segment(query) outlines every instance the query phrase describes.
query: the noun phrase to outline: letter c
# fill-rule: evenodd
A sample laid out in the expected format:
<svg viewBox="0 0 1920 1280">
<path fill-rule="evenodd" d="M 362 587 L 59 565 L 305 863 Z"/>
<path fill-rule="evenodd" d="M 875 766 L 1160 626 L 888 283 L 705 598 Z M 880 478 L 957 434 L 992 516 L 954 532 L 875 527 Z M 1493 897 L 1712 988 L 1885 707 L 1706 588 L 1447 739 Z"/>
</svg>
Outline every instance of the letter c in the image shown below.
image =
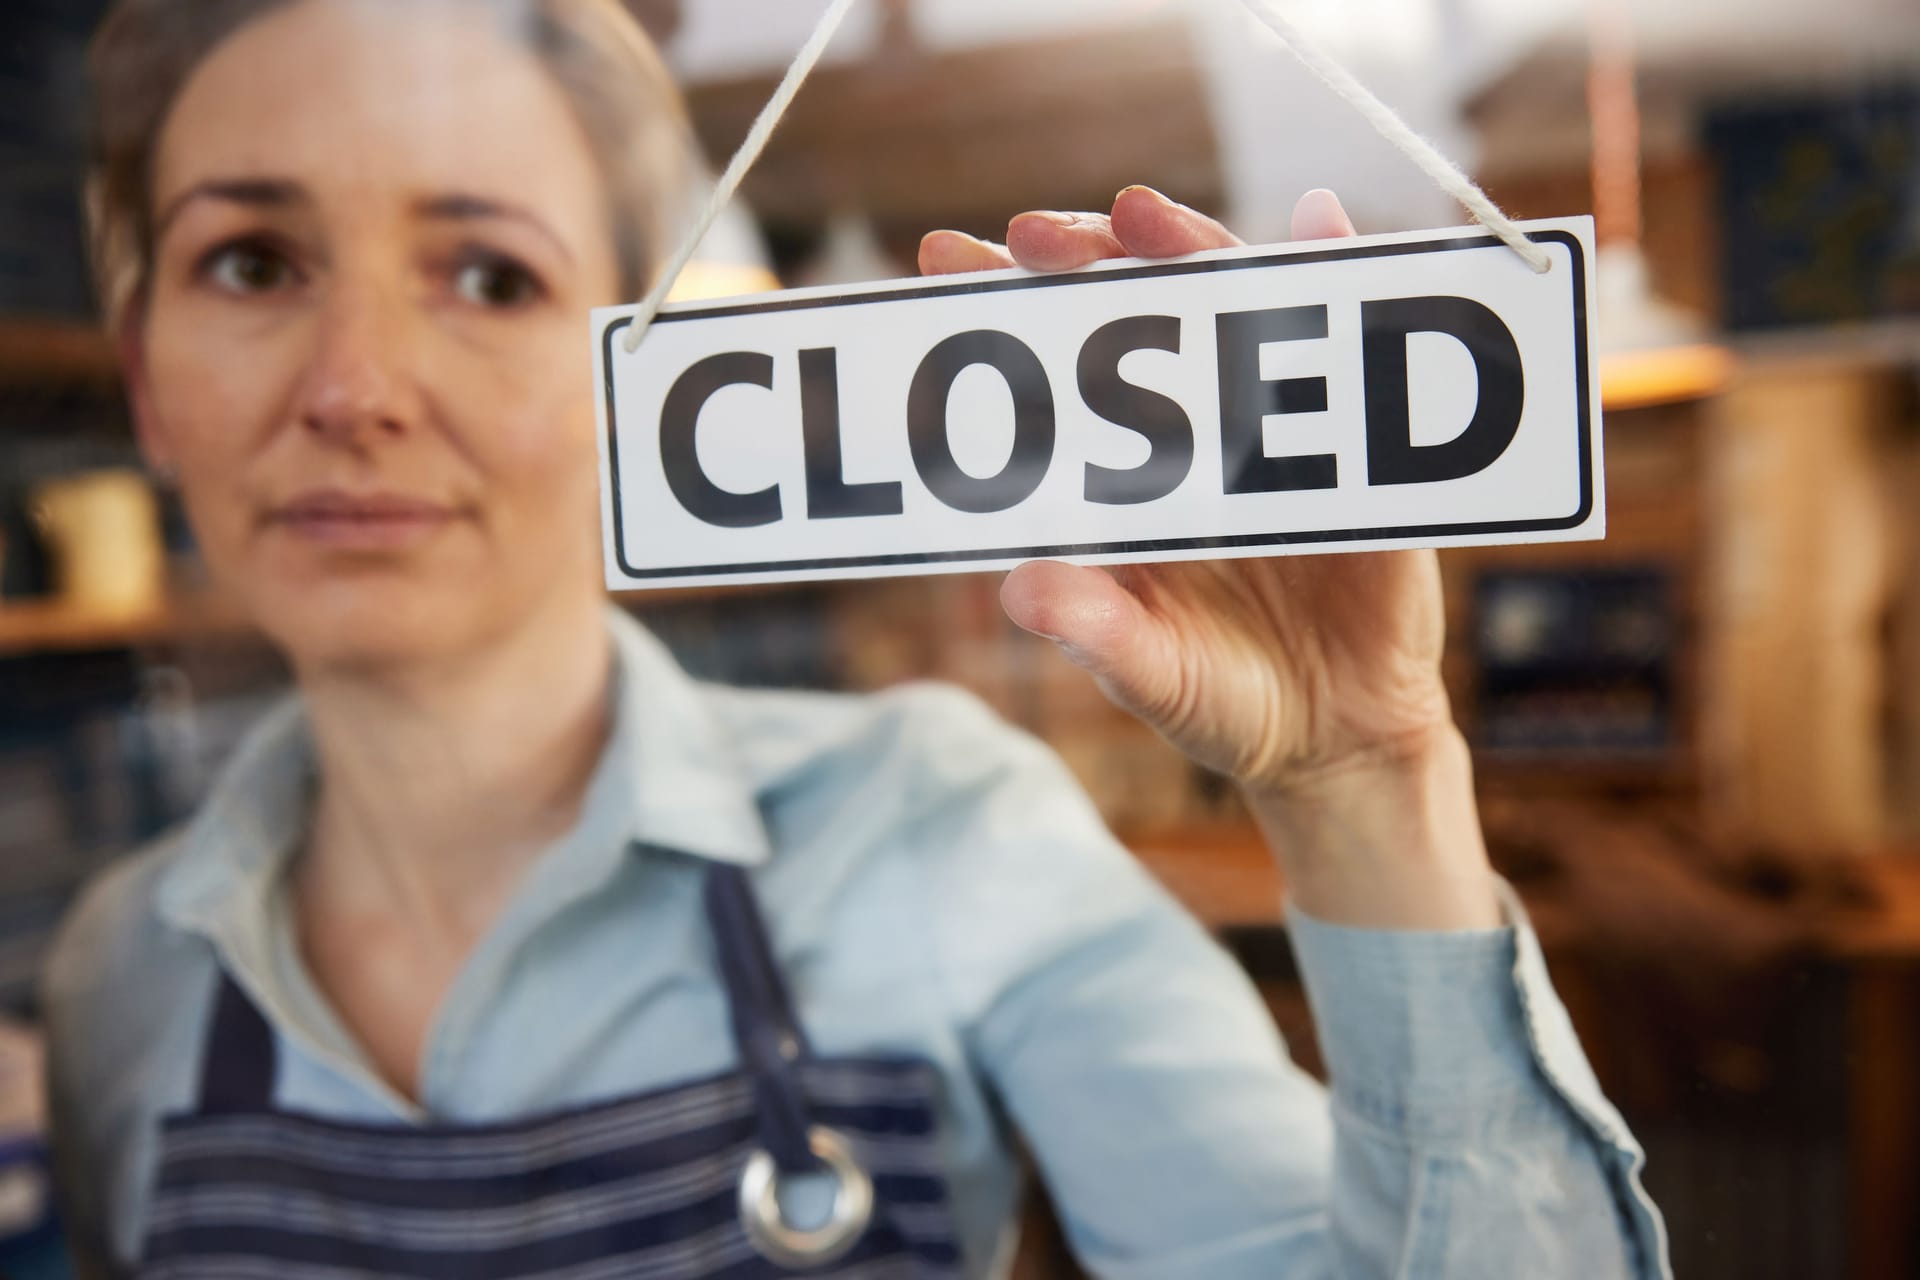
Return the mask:
<svg viewBox="0 0 1920 1280">
<path fill-rule="evenodd" d="M 774 484 L 748 494 L 722 489 L 701 469 L 696 450 L 696 431 L 699 414 L 706 403 L 720 388 L 737 384 L 773 388 L 773 360 L 769 354 L 757 352 L 726 352 L 702 358 L 683 372 L 668 391 L 661 412 L 659 436 L 661 459 L 668 486 L 683 508 L 701 521 L 721 527 L 752 527 L 777 521 L 783 516 L 779 487 Z"/>
</svg>

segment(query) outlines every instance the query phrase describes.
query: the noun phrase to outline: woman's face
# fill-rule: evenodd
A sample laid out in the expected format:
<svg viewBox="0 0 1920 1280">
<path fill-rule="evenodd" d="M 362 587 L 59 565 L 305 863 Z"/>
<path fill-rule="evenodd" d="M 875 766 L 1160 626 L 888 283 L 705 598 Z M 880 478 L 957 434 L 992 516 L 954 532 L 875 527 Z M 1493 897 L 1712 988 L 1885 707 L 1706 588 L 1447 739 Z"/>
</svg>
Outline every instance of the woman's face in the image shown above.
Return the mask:
<svg viewBox="0 0 1920 1280">
<path fill-rule="evenodd" d="M 148 450 L 175 474 L 211 568 L 301 665 L 389 663 L 460 653 L 508 630 L 531 611 L 596 591 L 595 456 L 586 309 L 612 300 L 618 271 L 599 172 L 583 131 L 541 64 L 462 0 L 303 0 L 244 26 L 202 62 L 182 91 L 159 139 L 154 175 L 155 252 L 145 311 L 128 345 L 136 412 Z"/>
</svg>

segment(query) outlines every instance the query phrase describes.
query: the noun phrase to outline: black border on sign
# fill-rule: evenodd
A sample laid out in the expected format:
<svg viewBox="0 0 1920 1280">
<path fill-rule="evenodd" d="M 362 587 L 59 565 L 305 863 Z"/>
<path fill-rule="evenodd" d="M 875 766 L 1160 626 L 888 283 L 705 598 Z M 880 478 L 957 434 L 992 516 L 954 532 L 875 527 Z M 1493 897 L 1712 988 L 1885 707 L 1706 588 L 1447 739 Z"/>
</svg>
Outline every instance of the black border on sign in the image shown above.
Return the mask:
<svg viewBox="0 0 1920 1280">
<path fill-rule="evenodd" d="M 1029 547 L 945 551 L 636 569 L 626 561 L 613 390 L 615 335 L 633 322 L 630 316 L 614 320 L 602 333 L 602 357 L 615 557 L 621 571 L 634 580 L 831 569 L 1119 554 L 1397 538 L 1551 531 L 1576 527 L 1590 517 L 1593 504 L 1592 430 L 1585 260 L 1581 243 L 1569 231 L 1550 230 L 1527 233 L 1532 242 L 1563 244 L 1571 254 L 1581 500 L 1570 516 L 1539 519 L 1248 534 Z M 653 324 L 812 308 L 877 304 L 891 301 L 1197 273 L 1497 246 L 1504 243 L 1493 235 L 1382 245 L 1332 247 L 1243 258 L 1150 264 L 1106 271 L 988 280 L 960 280 L 860 295 L 772 299 L 657 315 Z"/>
</svg>

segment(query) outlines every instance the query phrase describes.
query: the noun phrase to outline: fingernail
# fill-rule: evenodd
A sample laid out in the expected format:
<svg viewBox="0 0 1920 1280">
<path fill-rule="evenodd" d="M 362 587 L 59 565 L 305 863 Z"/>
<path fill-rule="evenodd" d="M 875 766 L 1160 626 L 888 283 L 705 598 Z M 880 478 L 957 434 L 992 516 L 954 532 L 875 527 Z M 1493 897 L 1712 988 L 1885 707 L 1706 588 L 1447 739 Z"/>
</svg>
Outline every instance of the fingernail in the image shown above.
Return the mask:
<svg viewBox="0 0 1920 1280">
<path fill-rule="evenodd" d="M 1116 196 L 1116 200 L 1130 192 L 1142 192 L 1164 207 L 1176 209 L 1186 208 L 1152 187 L 1140 184 L 1136 184 L 1125 188 Z"/>
<path fill-rule="evenodd" d="M 1066 212 L 1047 210 L 1034 210 L 1019 216 L 1024 217 L 1038 218 L 1053 225 L 1065 227 L 1074 225 L 1078 220 L 1076 216 Z"/>
<path fill-rule="evenodd" d="M 1303 208 L 1309 207 L 1320 216 L 1337 219 L 1335 225 L 1344 227 L 1349 234 L 1353 234 L 1353 225 L 1336 193 L 1326 188 L 1317 188 L 1307 192 L 1301 197 L 1300 204 Z"/>
</svg>

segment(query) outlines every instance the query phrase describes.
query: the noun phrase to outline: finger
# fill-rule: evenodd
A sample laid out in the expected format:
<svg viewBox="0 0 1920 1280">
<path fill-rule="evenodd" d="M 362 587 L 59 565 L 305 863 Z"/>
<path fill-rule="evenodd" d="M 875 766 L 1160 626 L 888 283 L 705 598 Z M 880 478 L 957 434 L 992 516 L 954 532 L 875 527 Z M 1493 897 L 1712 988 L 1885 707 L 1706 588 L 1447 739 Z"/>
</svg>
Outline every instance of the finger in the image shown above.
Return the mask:
<svg viewBox="0 0 1920 1280">
<path fill-rule="evenodd" d="M 1126 256 L 1126 252 L 1114 235 L 1106 214 L 1032 211 L 1017 215 L 1008 225 L 1007 246 L 1019 264 L 1035 271 L 1061 271 L 1103 259 Z"/>
<path fill-rule="evenodd" d="M 1170 257 L 1209 249 L 1237 247 L 1243 242 L 1214 219 L 1173 201 L 1150 187 L 1130 186 L 1116 196 L 1111 217 L 1113 231 L 1129 255 L 1150 258 Z"/>
<path fill-rule="evenodd" d="M 929 232 L 922 238 L 918 253 L 918 267 L 923 276 L 1009 268 L 1017 264 L 1004 246 L 985 241 L 958 231 L 942 229 Z"/>
<path fill-rule="evenodd" d="M 1068 659 L 1091 673 L 1115 700 L 1136 711 L 1160 700 L 1149 685 L 1155 677 L 1170 676 L 1170 664 L 1157 659 L 1158 624 L 1138 598 L 1102 569 L 1050 561 L 1033 561 L 1015 568 L 1002 583 L 1001 602 L 1010 619 L 1023 629 L 1054 641 Z"/>
<path fill-rule="evenodd" d="M 1356 234 L 1355 228 L 1338 198 L 1331 190 L 1322 188 L 1309 191 L 1300 198 L 1292 212 L 1291 235 L 1294 240 L 1307 240 L 1350 237 Z"/>
</svg>

